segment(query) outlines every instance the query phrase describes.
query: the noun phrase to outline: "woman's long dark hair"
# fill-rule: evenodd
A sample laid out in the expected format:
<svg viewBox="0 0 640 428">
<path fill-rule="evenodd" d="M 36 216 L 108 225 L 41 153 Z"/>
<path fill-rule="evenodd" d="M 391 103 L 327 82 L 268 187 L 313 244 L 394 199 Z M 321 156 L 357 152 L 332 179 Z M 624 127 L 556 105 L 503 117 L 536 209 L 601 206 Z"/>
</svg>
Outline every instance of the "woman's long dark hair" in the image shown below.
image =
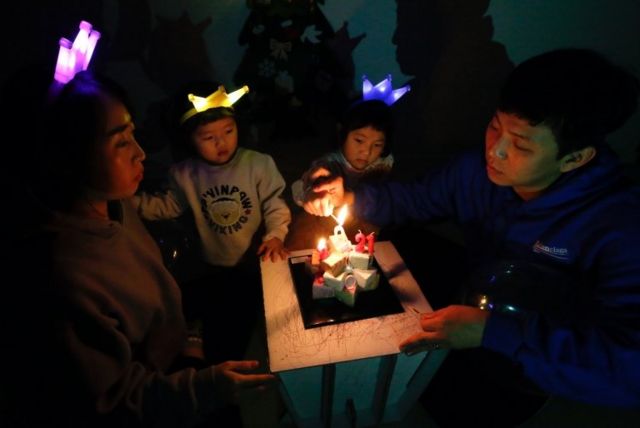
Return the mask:
<svg viewBox="0 0 640 428">
<path fill-rule="evenodd" d="M 89 183 L 92 157 L 99 143 L 105 135 L 107 115 L 105 100 L 105 95 L 123 103 L 131 111 L 130 104 L 123 88 L 115 82 L 107 77 L 86 72 L 81 72 L 61 89 L 45 109 L 44 125 L 38 139 L 35 154 L 37 167 L 31 187 L 53 208 L 64 209 L 81 197 Z"/>
</svg>

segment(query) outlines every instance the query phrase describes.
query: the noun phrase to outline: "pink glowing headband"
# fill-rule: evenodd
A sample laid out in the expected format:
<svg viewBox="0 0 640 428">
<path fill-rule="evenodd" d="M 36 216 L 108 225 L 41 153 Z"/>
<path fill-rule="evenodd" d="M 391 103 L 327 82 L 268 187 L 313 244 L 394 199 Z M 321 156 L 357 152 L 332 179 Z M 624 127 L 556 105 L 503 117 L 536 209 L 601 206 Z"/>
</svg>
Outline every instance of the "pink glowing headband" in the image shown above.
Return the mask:
<svg viewBox="0 0 640 428">
<path fill-rule="evenodd" d="M 54 76 L 54 80 L 62 84 L 67 83 L 79 72 L 87 69 L 94 51 L 97 42 L 101 35 L 98 31 L 92 30 L 92 26 L 89 22 L 81 21 L 79 25 L 79 31 L 73 43 L 64 37 L 60 39 L 59 43 L 60 47 Z"/>
<path fill-rule="evenodd" d="M 389 106 L 396 102 L 401 97 L 410 90 L 410 85 L 406 85 L 400 88 L 394 90 L 391 83 L 391 76 L 390 74 L 385 78 L 374 86 L 368 79 L 366 76 L 363 76 L 363 82 L 362 86 L 363 96 L 363 101 L 376 99 L 384 101 Z"/>
</svg>

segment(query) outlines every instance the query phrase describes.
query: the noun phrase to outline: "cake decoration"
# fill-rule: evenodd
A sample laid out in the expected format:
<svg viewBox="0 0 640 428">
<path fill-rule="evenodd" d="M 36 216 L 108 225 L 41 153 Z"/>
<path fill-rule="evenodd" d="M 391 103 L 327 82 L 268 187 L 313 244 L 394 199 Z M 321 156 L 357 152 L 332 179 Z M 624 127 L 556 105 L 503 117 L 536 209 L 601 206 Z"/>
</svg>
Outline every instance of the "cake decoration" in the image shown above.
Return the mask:
<svg viewBox="0 0 640 428">
<path fill-rule="evenodd" d="M 374 256 L 375 236 L 373 232 L 367 235 L 359 230 L 355 237 L 356 245 L 349 240 L 343 227 L 344 222 L 349 214 L 345 205 L 335 218 L 338 224 L 334 229 L 334 234 L 330 236 L 328 241 L 324 238 L 320 239 L 307 263 L 308 268 L 314 276 L 312 284 L 312 295 L 313 299 L 335 298 L 346 305 L 351 307 L 355 306 L 358 294 L 364 292 L 376 289 L 379 283 L 380 277 L 377 269 L 373 268 Z"/>
</svg>

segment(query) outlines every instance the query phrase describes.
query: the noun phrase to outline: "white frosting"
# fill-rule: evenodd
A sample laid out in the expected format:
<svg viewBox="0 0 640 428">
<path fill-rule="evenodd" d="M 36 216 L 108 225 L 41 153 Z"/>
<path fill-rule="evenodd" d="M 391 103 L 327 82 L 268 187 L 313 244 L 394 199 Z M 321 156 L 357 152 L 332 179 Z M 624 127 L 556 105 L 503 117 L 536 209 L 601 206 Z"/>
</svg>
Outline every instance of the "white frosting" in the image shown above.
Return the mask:
<svg viewBox="0 0 640 428">
<path fill-rule="evenodd" d="M 322 278 L 323 283 L 313 282 L 313 298 L 318 299 L 330 297 L 334 297 L 349 306 L 354 307 L 358 293 L 376 289 L 379 283 L 380 275 L 376 269 L 371 269 L 373 262 L 373 255 L 355 251 L 354 246 L 347 240 L 349 248 L 345 251 L 341 251 L 335 248 L 341 244 L 338 238 L 332 243 L 331 237 L 336 236 L 344 238 L 343 234 L 330 236 L 329 246 L 332 250 L 327 258 L 320 262 L 324 271 Z"/>
</svg>

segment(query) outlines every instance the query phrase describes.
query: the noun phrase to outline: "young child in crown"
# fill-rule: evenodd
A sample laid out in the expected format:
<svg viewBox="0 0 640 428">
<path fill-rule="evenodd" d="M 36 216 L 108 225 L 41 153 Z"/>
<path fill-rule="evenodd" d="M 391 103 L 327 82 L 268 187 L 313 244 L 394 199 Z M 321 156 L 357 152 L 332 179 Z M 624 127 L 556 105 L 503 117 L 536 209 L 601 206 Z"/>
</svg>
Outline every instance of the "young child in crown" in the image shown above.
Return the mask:
<svg viewBox="0 0 640 428">
<path fill-rule="evenodd" d="M 361 183 L 371 183 L 385 180 L 391 172 L 394 161 L 391 151 L 394 129 L 391 105 L 410 88 L 406 87 L 393 90 L 389 76 L 374 87 L 365 76 L 363 80 L 363 98 L 352 104 L 343 116 L 338 133 L 337 148 L 312 162 L 308 170 L 291 187 L 293 200 L 299 206 L 303 206 L 310 194 L 314 185 L 325 179 L 340 176 L 344 179 L 344 188 L 355 189 Z M 287 248 L 291 250 L 314 248 L 317 237 L 333 227 L 330 219 L 310 215 L 302 211 L 295 215 L 286 244 Z M 359 229 L 368 232 L 378 231 L 378 227 L 355 218 L 344 225 L 348 235 L 352 238 Z"/>
<path fill-rule="evenodd" d="M 213 85 L 184 93 L 180 119 L 180 141 L 191 154 L 187 159 L 172 166 L 169 175 L 169 189 L 163 194 L 139 194 L 136 199 L 138 212 L 146 221 L 175 218 L 191 211 L 200 240 L 203 263 L 199 279 L 183 286 L 185 315 L 193 320 L 201 320 L 204 324 L 205 345 L 209 321 L 213 318 L 214 328 L 233 323 L 239 345 L 235 352 L 220 358 L 240 358 L 251 332 L 250 322 L 261 307 L 261 285 L 257 255 L 273 261 L 286 258 L 287 254 L 283 245 L 291 218 L 290 211 L 282 197 L 286 184 L 271 156 L 238 146 L 238 129 L 232 104 L 249 91 L 246 86 L 228 95 L 222 86 L 210 94 Z M 231 302 L 239 308 L 235 319 L 222 316 Z M 261 227 L 265 231 L 256 245 L 257 251 L 250 251 L 254 237 Z"/>
</svg>

